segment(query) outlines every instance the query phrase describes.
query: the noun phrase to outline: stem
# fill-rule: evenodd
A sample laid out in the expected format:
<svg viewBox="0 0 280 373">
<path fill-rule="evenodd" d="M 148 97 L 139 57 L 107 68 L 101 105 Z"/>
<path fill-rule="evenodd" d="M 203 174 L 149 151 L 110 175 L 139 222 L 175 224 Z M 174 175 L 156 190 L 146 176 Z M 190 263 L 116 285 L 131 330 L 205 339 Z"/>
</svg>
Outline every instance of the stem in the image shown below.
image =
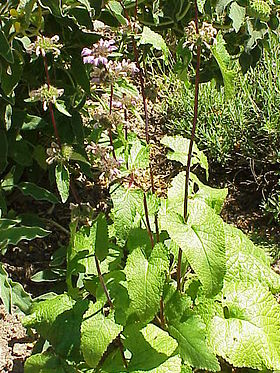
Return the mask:
<svg viewBox="0 0 280 373">
<path fill-rule="evenodd" d="M 99 261 L 95 253 L 94 258 L 95 256 L 95 261 L 98 274 L 99 280 L 103 288 L 105 294 L 107 298 L 108 303 L 111 309 L 111 311 L 114 307 L 109 293 L 103 277 L 101 271 Z M 119 335 L 117 338 L 117 340 L 119 347 L 121 355 L 125 368 L 128 366 L 124 353 L 123 345 Z"/>
<path fill-rule="evenodd" d="M 201 47 L 200 42 L 197 47 L 197 60 L 195 80 L 195 89 L 194 108 L 194 112 L 191 135 L 188 152 L 188 156 L 186 172 L 185 183 L 184 209 L 184 221 L 187 222 L 188 212 L 188 193 L 190 174 L 191 162 L 193 147 L 196 128 L 197 124 L 198 114 L 198 108 L 199 86 L 200 59 L 201 55 Z M 181 291 L 181 269 L 182 255 L 182 251 L 179 247 L 178 261 L 177 270 L 177 290 Z M 197 4 L 195 1 L 195 22 L 196 32 L 199 36 L 198 13 Z"/>
<path fill-rule="evenodd" d="M 108 303 L 111 309 L 115 308 L 114 307 L 109 293 L 103 278 L 101 271 L 99 262 L 97 257 L 96 254 L 94 254 L 96 266 L 100 283 L 101 284 L 105 294 L 107 298 Z"/>
<path fill-rule="evenodd" d="M 49 107 L 51 119 L 55 134 L 58 144 L 61 148 L 61 143 L 57 128 L 55 119 L 54 114 L 52 102 L 49 102 Z M 49 89 L 51 84 L 50 83 L 50 79 L 48 69 L 47 61 L 46 56 L 43 57 L 44 65 L 44 66 L 46 77 L 48 88 Z"/>
<path fill-rule="evenodd" d="M 124 350 L 123 346 L 120 336 L 120 334 L 117 338 L 117 342 L 119 346 L 120 351 L 124 366 L 126 367 L 124 368 L 128 368 L 128 364 L 124 354 Z"/>
<path fill-rule="evenodd" d="M 132 34 L 132 42 L 136 65 L 139 71 L 139 76 L 141 91 L 142 98 L 144 110 L 145 122 L 145 134 L 146 142 L 149 146 L 150 143 L 149 130 L 149 121 L 147 103 L 145 91 L 145 85 L 143 71 L 140 65 L 139 55 L 135 39 Z M 155 191 L 154 179 L 153 170 L 150 162 L 149 169 L 150 167 L 150 178 L 152 192 L 154 195 Z M 160 235 L 159 234 L 158 217 L 155 213 L 154 221 L 155 225 L 157 242 L 159 242 Z M 124 5 L 122 0 L 119 1 L 124 11 L 125 16 L 129 24 L 132 24 L 128 13 Z M 136 0 L 134 14 L 136 20 L 137 16 L 138 4 L 138 0 Z"/>
<path fill-rule="evenodd" d="M 116 160 L 116 156 L 113 143 L 112 131 L 111 122 L 108 129 L 108 131 L 110 140 L 110 144 L 112 148 L 112 153 L 115 160 Z M 113 97 L 114 89 L 113 84 L 111 84 L 110 101 L 109 113 L 111 117 L 112 111 Z"/>
<path fill-rule="evenodd" d="M 144 193 L 144 200 L 143 198 L 144 205 L 145 217 L 146 221 L 146 225 L 148 233 L 151 243 L 152 249 L 154 246 L 154 240 L 150 225 L 148 211 L 146 195 L 145 191 Z"/>
</svg>

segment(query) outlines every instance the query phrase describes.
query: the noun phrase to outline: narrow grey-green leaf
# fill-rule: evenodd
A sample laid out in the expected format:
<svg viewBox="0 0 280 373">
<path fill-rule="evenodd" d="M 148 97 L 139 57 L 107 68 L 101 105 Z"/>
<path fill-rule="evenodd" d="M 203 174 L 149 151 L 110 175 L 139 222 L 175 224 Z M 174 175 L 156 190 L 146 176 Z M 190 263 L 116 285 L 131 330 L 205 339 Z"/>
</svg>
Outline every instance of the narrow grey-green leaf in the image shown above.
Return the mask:
<svg viewBox="0 0 280 373">
<path fill-rule="evenodd" d="M 34 199 L 47 201 L 53 203 L 53 204 L 58 203 L 58 200 L 56 196 L 52 193 L 44 188 L 40 187 L 37 185 L 33 183 L 29 182 L 23 182 L 18 185 L 18 186 L 22 193 L 27 196 L 32 196 Z"/>
<path fill-rule="evenodd" d="M 245 20 L 246 11 L 245 7 L 240 6 L 237 2 L 233 2 L 230 7 L 229 17 L 232 19 L 234 28 L 236 33 L 238 33 Z"/>
<path fill-rule="evenodd" d="M 65 203 L 67 200 L 69 196 L 70 179 L 70 175 L 68 170 L 66 166 L 62 164 L 58 164 L 55 169 L 56 181 L 57 187 L 61 197 L 62 202 Z"/>
<path fill-rule="evenodd" d="M 128 285 L 127 286 L 129 297 L 131 302 L 128 312 L 130 314 L 135 314 L 142 322 L 147 323 L 152 320 L 159 309 L 161 293 L 162 293 L 165 280 L 165 273 L 168 269 L 169 265 L 167 250 L 162 244 L 157 244 L 153 249 L 153 250 L 148 260 L 146 258 L 143 252 L 140 248 L 136 249 L 128 256 L 127 263 L 125 270 Z"/>
<path fill-rule="evenodd" d="M 81 325 L 81 348 L 84 358 L 86 362 L 90 367 L 95 368 L 99 362 L 109 345 L 122 331 L 123 327 L 115 323 L 114 318 L 112 313 L 105 317 L 102 312 L 98 312 L 96 305 L 91 303 L 89 308 L 87 312 L 85 313 L 83 321 Z"/>
</svg>

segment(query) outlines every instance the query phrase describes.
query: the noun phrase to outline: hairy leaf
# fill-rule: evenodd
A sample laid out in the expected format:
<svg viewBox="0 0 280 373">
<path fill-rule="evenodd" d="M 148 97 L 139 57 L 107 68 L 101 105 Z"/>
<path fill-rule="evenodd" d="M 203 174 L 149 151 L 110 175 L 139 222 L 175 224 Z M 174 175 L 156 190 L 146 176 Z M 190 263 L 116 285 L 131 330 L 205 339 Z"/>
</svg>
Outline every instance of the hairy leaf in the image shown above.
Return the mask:
<svg viewBox="0 0 280 373">
<path fill-rule="evenodd" d="M 63 294 L 36 304 L 32 308 L 32 313 L 24 318 L 24 326 L 35 328 L 41 336 L 48 340 L 59 355 L 78 362 L 81 358 L 80 349 L 80 327 L 84 313 L 88 307 L 88 300 L 80 300 L 75 303 L 68 295 Z"/>
<path fill-rule="evenodd" d="M 161 143 L 166 146 L 172 150 L 168 152 L 167 156 L 169 159 L 177 161 L 181 163 L 185 166 L 187 165 L 188 154 L 189 150 L 189 146 L 190 140 L 178 135 L 176 136 L 170 136 L 166 135 L 162 138 Z M 192 156 L 191 165 L 199 164 L 206 171 L 206 175 L 208 178 L 208 162 L 206 157 L 203 152 L 199 150 L 195 143 L 193 146 L 193 152 Z"/>
<path fill-rule="evenodd" d="M 149 324 L 145 327 L 139 330 L 138 324 L 133 324 L 125 329 L 124 334 L 125 338 L 124 345 L 132 354 L 132 358 L 129 365 L 129 371 L 153 371 L 153 369 L 160 369 L 162 365 L 172 356 L 178 346 L 177 342 L 167 332 L 152 324 Z"/>
<path fill-rule="evenodd" d="M 222 75 L 225 89 L 225 93 L 228 98 L 233 97 L 235 92 L 235 83 L 234 85 L 235 74 L 234 70 L 231 69 L 231 58 L 225 47 L 225 42 L 221 33 L 218 33 L 216 40 L 217 40 L 217 43 L 212 46 L 211 49 L 212 53 L 218 64 Z"/>
<path fill-rule="evenodd" d="M 206 328 L 204 324 L 199 316 L 193 315 L 183 322 L 171 322 L 168 329 L 171 335 L 178 341 L 180 354 L 184 360 L 192 366 L 197 368 L 204 369 L 211 371 L 219 371 L 220 367 L 217 359 L 214 353 L 208 346 L 206 342 Z"/>
<path fill-rule="evenodd" d="M 167 62 L 168 59 L 169 51 L 167 46 L 162 36 L 159 34 L 153 31 L 148 27 L 144 26 L 140 41 L 140 44 L 151 44 L 154 48 L 162 51 L 163 53 L 164 58 Z"/>
<path fill-rule="evenodd" d="M 246 10 L 246 8 L 239 5 L 238 4 L 237 2 L 233 2 L 230 7 L 229 17 L 232 19 L 234 29 L 237 34 L 240 29 L 245 20 Z"/>
<path fill-rule="evenodd" d="M 157 244 L 154 248 L 148 260 L 146 258 L 143 252 L 140 248 L 136 249 L 128 256 L 127 263 L 125 270 L 127 281 L 128 292 L 131 303 L 128 312 L 137 316 L 142 322 L 147 323 L 152 320 L 154 316 L 159 309 L 160 302 L 160 298 L 165 280 L 165 272 L 168 270 L 169 262 L 166 248 L 161 244 Z"/>
<path fill-rule="evenodd" d="M 173 211 L 168 209 L 168 203 L 162 207 L 160 219 L 162 229 L 166 229 L 169 234 L 171 239 L 183 250 L 191 266 L 197 275 L 203 286 L 205 291 L 209 296 L 217 294 L 219 290 L 221 290 L 226 269 L 225 242 L 225 237 L 223 223 L 222 219 L 208 206 L 203 202 L 198 199 L 189 201 L 189 216 L 186 224 L 181 216 Z"/>
<path fill-rule="evenodd" d="M 122 330 L 122 326 L 115 323 L 114 318 L 112 312 L 109 316 L 105 317 L 102 312 L 98 312 L 98 305 L 91 303 L 89 309 L 84 315 L 84 319 L 81 326 L 81 349 L 86 362 L 90 367 L 95 368 L 99 362 L 111 342 L 120 334 Z"/>
<path fill-rule="evenodd" d="M 46 352 L 44 353 L 36 354 L 28 358 L 27 359 L 24 366 L 24 372 L 27 373 L 73 373 L 76 371 L 73 367 L 69 366 L 65 360 L 57 356 L 50 352 Z"/>
<path fill-rule="evenodd" d="M 254 245 L 252 241 L 238 229 L 230 225 L 226 224 L 224 225 L 225 231 L 226 243 L 227 269 L 225 279 L 227 281 L 233 281 L 238 280 L 255 282 L 257 281 L 268 286 L 273 293 L 280 292 L 280 276 L 271 269 L 270 263 L 270 259 L 264 250 Z"/>
<path fill-rule="evenodd" d="M 116 234 L 117 242 L 123 245 L 128 237 L 129 232 L 132 228 L 136 228 L 139 224 L 135 221 L 137 214 L 138 210 L 142 208 L 143 202 L 143 192 L 140 190 L 134 190 L 126 189 L 121 186 L 118 186 L 111 195 L 113 202 L 112 217 L 114 224 Z"/>
<path fill-rule="evenodd" d="M 215 316 L 212 320 L 208 333 L 213 347 L 216 353 L 221 356 L 236 367 L 249 367 L 261 370 L 265 369 L 280 370 L 280 306 L 266 287 L 257 282 L 254 283 L 234 281 L 226 284 L 223 290 L 223 296 L 222 300 L 224 309 L 224 317 Z"/>
</svg>

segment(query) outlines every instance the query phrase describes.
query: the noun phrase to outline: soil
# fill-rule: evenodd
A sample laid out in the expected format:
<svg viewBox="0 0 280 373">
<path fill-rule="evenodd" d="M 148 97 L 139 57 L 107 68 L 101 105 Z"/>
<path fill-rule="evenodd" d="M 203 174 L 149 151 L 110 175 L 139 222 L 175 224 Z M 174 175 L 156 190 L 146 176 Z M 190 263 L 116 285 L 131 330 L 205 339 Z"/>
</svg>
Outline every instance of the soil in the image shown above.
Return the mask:
<svg viewBox="0 0 280 373">
<path fill-rule="evenodd" d="M 23 366 L 24 362 L 29 355 L 31 355 L 33 346 L 33 342 L 27 334 L 25 329 L 22 325 L 20 321 L 20 317 L 17 315 L 13 315 L 7 314 L 3 306 L 0 306 L 0 372 L 3 373 L 9 372 L 16 373 L 23 373 Z"/>
</svg>

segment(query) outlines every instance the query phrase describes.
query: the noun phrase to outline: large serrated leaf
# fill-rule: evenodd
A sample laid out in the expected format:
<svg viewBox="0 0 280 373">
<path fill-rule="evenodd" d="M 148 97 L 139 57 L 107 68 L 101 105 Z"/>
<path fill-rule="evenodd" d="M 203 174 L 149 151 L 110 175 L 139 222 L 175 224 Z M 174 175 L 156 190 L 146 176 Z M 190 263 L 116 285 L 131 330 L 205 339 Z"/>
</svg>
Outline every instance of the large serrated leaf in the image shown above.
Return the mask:
<svg viewBox="0 0 280 373">
<path fill-rule="evenodd" d="M 27 359 L 24 366 L 24 372 L 27 373 L 73 373 L 77 371 L 74 368 L 68 365 L 64 360 L 50 352 L 46 352 L 44 353 L 36 354 L 28 358 Z"/>
<path fill-rule="evenodd" d="M 184 360 L 192 366 L 197 368 L 204 369 L 211 371 L 219 371 L 220 367 L 217 359 L 214 353 L 208 346 L 206 342 L 206 328 L 204 324 L 199 316 L 193 315 L 183 322 L 171 322 L 168 329 L 171 335 L 178 341 L 180 354 Z"/>
<path fill-rule="evenodd" d="M 170 160 L 174 160 L 179 162 L 186 166 L 187 164 L 190 140 L 178 135 L 176 136 L 170 136 L 166 135 L 162 138 L 161 143 L 166 146 L 172 150 L 168 152 L 167 156 Z M 206 157 L 203 152 L 198 149 L 194 142 L 192 156 L 191 165 L 199 164 L 206 171 L 206 175 L 208 178 L 208 162 Z"/>
<path fill-rule="evenodd" d="M 152 324 L 149 324 L 145 327 L 139 330 L 138 324 L 133 324 L 126 328 L 124 332 L 125 339 L 123 343 L 126 348 L 133 354 L 129 366 L 129 371 L 155 371 L 152 369 L 159 369 L 174 353 L 178 345 L 175 339 L 170 336 L 167 332 Z"/>
<path fill-rule="evenodd" d="M 68 359 L 69 360 L 80 361 L 81 357 L 80 348 L 80 326 L 82 321 L 83 315 L 88 307 L 88 300 L 81 300 L 74 302 L 68 295 L 63 294 L 36 304 L 33 306 L 31 314 L 25 317 L 24 322 L 24 326 L 35 328 L 41 336 L 49 341 L 52 345 L 54 349 L 59 355 Z"/>
<path fill-rule="evenodd" d="M 235 85 L 234 81 L 236 74 L 232 68 L 231 70 L 231 58 L 225 46 L 225 42 L 221 33 L 218 33 L 216 40 L 217 42 L 211 47 L 211 51 L 220 69 L 223 79 L 225 89 L 225 93 L 228 98 L 230 98 L 234 96 L 235 90 Z"/>
<path fill-rule="evenodd" d="M 90 367 L 95 368 L 99 362 L 109 345 L 122 331 L 123 327 L 115 323 L 114 318 L 112 313 L 106 317 L 100 312 L 96 309 L 96 305 L 91 303 L 89 309 L 84 315 L 84 319 L 81 326 L 81 348 L 84 358 L 86 362 Z"/>
<path fill-rule="evenodd" d="M 266 287 L 257 282 L 254 283 L 234 281 L 225 285 L 222 300 L 225 317 L 215 316 L 210 324 L 208 332 L 212 346 L 217 354 L 225 359 L 231 364 L 236 367 L 249 367 L 260 370 L 267 369 L 275 370 L 280 368 L 280 307 L 276 300 Z"/>
<path fill-rule="evenodd" d="M 160 217 L 161 227 L 169 233 L 170 237 L 184 252 L 191 266 L 197 275 L 202 284 L 205 291 L 209 296 L 217 294 L 221 290 L 223 283 L 223 279 L 226 271 L 225 238 L 223 222 L 219 216 L 215 214 L 214 210 L 198 199 L 189 201 L 189 216 L 186 224 L 181 216 L 173 211 L 168 209 L 168 203 L 162 206 Z"/>
<path fill-rule="evenodd" d="M 270 263 L 270 259 L 264 250 L 254 245 L 252 241 L 238 229 L 230 225 L 224 224 L 226 243 L 226 251 L 227 261 L 226 265 L 227 269 L 225 277 L 226 281 L 238 280 L 255 282 L 257 281 L 268 286 L 273 293 L 280 292 L 280 276 L 271 269 Z"/>
<path fill-rule="evenodd" d="M 130 171 L 134 171 L 141 168 L 147 168 L 149 165 L 149 149 L 147 145 L 143 143 L 140 139 L 136 137 L 137 138 L 133 139 L 132 145 L 129 152 L 128 159 L 128 168 Z"/>
<path fill-rule="evenodd" d="M 154 248 L 148 261 L 140 248 L 136 249 L 128 256 L 127 263 L 125 270 L 127 281 L 127 287 L 130 300 L 131 301 L 128 313 L 136 315 L 142 322 L 147 323 L 152 320 L 159 309 L 160 302 L 160 298 L 165 280 L 165 273 L 168 269 L 169 263 L 167 251 L 162 244 L 157 244 Z"/>
<path fill-rule="evenodd" d="M 163 53 L 164 58 L 166 61 L 168 60 L 169 50 L 162 36 L 159 34 L 153 31 L 148 27 L 144 26 L 140 41 L 140 44 L 151 44 L 154 48 L 162 51 Z"/>
<path fill-rule="evenodd" d="M 118 243 L 124 245 L 127 238 L 130 230 L 137 227 L 139 225 L 135 220 L 138 211 L 142 209 L 143 201 L 143 194 L 142 190 L 126 189 L 121 186 L 118 186 L 111 195 L 112 201 L 113 201 L 112 218 L 113 219 L 116 233 L 116 238 Z"/>
<path fill-rule="evenodd" d="M 240 29 L 245 20 L 246 10 L 246 8 L 239 5 L 238 4 L 237 2 L 233 2 L 230 7 L 229 17 L 232 19 L 234 29 L 237 34 Z"/>
</svg>

